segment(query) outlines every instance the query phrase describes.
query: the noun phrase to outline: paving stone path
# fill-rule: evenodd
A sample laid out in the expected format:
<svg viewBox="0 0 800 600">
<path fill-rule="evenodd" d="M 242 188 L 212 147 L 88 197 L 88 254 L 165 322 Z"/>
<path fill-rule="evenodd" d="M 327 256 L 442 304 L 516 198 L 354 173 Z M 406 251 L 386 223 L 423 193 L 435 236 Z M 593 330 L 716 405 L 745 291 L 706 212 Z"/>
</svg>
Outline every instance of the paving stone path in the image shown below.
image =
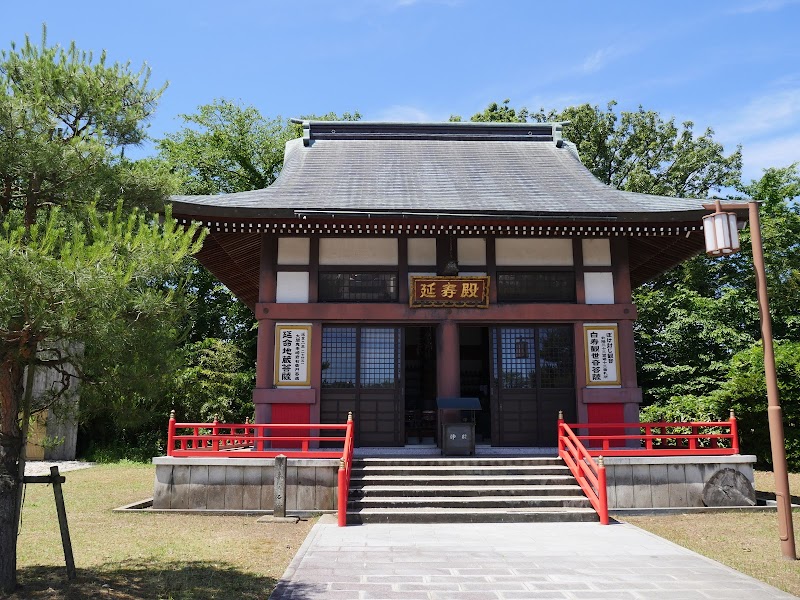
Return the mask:
<svg viewBox="0 0 800 600">
<path fill-rule="evenodd" d="M 60 473 L 92 467 L 96 463 L 81 461 L 28 461 L 25 465 L 25 475 L 31 476 L 44 475 L 50 475 L 50 466 L 58 466 Z"/>
<path fill-rule="evenodd" d="M 529 599 L 587 600 L 596 599 L 667 599 L 672 600 L 745 599 L 750 600 L 795 598 L 788 594 L 626 523 L 604 526 L 594 523 L 456 524 L 373 524 L 340 528 L 326 515 L 315 525 L 269 600 L 390 600 L 484 600 Z"/>
</svg>

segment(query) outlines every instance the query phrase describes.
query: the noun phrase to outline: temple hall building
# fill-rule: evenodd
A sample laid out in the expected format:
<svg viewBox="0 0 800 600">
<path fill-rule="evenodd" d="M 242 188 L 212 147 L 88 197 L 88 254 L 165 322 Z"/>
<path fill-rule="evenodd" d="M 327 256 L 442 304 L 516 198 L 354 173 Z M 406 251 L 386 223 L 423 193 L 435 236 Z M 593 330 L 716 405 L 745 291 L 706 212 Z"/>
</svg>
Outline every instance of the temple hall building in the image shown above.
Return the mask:
<svg viewBox="0 0 800 600">
<path fill-rule="evenodd" d="M 343 423 L 353 411 L 357 447 L 439 444 L 437 398 L 478 397 L 476 443 L 500 447 L 554 447 L 559 410 L 568 422 L 636 422 L 642 395 L 636 376 L 633 327 L 637 314 L 630 291 L 704 249 L 701 218 L 710 212 L 704 201 L 619 191 L 600 182 L 582 164 L 574 146 L 561 138 L 561 123 L 396 123 L 303 121 L 303 136 L 287 143 L 283 171 L 267 189 L 221 195 L 172 197 L 173 215 L 183 222 L 200 221 L 210 232 L 197 259 L 253 311 L 258 321 L 257 381 L 253 393 L 256 423 Z"/>
</svg>

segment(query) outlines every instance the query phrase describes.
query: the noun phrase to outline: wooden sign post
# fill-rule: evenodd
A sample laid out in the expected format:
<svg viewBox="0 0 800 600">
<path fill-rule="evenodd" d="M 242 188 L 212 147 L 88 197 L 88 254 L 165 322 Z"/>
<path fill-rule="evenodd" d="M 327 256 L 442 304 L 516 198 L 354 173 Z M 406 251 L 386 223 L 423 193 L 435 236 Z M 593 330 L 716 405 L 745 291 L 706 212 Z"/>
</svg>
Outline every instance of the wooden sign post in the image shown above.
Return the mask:
<svg viewBox="0 0 800 600">
<path fill-rule="evenodd" d="M 76 572 L 64 501 L 61 484 L 65 482 L 65 477 L 59 474 L 58 466 L 52 466 L 50 469 L 50 475 L 36 476 L 26 476 L 22 479 L 24 484 L 35 483 L 39 483 L 52 484 L 64 553 L 68 580 L 74 580 L 76 577 Z"/>
</svg>

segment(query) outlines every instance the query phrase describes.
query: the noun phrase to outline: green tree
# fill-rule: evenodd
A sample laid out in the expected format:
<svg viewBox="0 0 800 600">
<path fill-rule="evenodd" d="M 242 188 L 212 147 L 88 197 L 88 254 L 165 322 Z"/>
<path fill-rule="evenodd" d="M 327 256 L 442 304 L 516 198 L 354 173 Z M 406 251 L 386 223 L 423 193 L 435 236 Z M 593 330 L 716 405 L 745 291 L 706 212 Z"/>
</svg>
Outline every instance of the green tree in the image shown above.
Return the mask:
<svg viewBox="0 0 800 600">
<path fill-rule="evenodd" d="M 171 177 L 154 161 L 134 163 L 124 158 L 124 147 L 144 140 L 146 121 L 163 89 L 151 89 L 148 69 L 132 70 L 128 64 L 109 64 L 104 53 L 97 58 L 74 47 L 48 46 L 43 33 L 41 45 L 26 41 L 0 54 L 0 591 L 11 592 L 15 586 L 16 534 L 19 517 L 26 431 L 31 413 L 47 403 L 33 404 L 31 381 L 37 367 L 62 368 L 68 363 L 85 380 L 101 385 L 115 379 L 113 369 L 104 368 L 118 363 L 121 351 L 145 347 L 144 339 L 163 325 L 168 331 L 181 311 L 179 268 L 187 256 L 197 250 L 202 237 L 200 230 L 178 228 L 168 212 L 162 222 L 131 206 L 163 202 Z M 141 363 L 146 353 L 135 356 Z"/>
<path fill-rule="evenodd" d="M 726 156 L 722 145 L 713 140 L 713 130 L 709 129 L 699 136 L 694 134 L 692 122 L 686 121 L 678 128 L 673 117 L 665 121 L 656 111 L 646 111 L 641 107 L 636 111 L 615 111 L 616 102 L 610 101 L 605 109 L 587 104 L 532 113 L 525 106 L 514 110 L 507 99 L 500 104 L 491 102 L 487 108 L 471 117 L 475 122 L 566 122 L 563 128 L 564 137 L 576 145 L 583 164 L 600 180 L 621 190 L 669 196 L 706 197 L 710 191 L 739 184 L 741 168 L 741 153 L 739 149 Z M 450 120 L 461 120 L 457 115 Z"/>
<path fill-rule="evenodd" d="M 105 52 L 95 59 L 92 54 L 78 50 L 74 44 L 65 49 L 59 46 L 48 46 L 44 30 L 41 45 L 34 44 L 28 37 L 18 50 L 13 43 L 10 50 L 0 53 L 0 217 L 15 209 L 23 210 L 26 227 L 35 222 L 39 208 L 56 205 L 72 209 L 77 205 L 93 203 L 112 210 L 119 198 L 130 201 L 128 191 L 137 199 L 157 199 L 159 195 L 154 187 L 164 183 L 164 174 L 124 159 L 124 146 L 141 144 L 145 136 L 145 124 L 164 88 L 150 89 L 148 68 L 132 71 L 130 65 L 108 64 Z"/>
<path fill-rule="evenodd" d="M 710 259 L 704 256 L 694 258 L 635 291 L 634 298 L 639 310 L 639 319 L 636 324 L 639 379 L 644 390 L 646 403 L 656 403 L 647 414 L 668 413 L 677 405 L 686 412 L 695 401 L 699 416 L 706 415 L 711 394 L 728 379 L 733 356 L 749 348 L 761 337 L 749 229 L 741 230 L 741 252 L 721 259 Z M 796 306 L 800 276 L 800 211 L 793 200 L 800 195 L 800 180 L 796 164 L 785 168 L 766 170 L 760 179 L 739 188 L 745 195 L 762 203 L 760 208 L 767 277 L 774 334 L 777 340 L 800 341 Z M 728 411 L 723 411 L 717 417 L 725 417 Z"/>
<path fill-rule="evenodd" d="M 737 417 L 741 437 L 747 440 L 745 451 L 756 455 L 758 463 L 765 466 L 771 464 L 770 438 L 767 413 L 767 396 L 764 369 L 764 355 L 762 343 L 759 342 L 735 355 L 731 360 L 729 372 L 720 387 L 701 400 L 702 404 L 708 406 L 715 415 L 727 415 L 728 409 L 733 408 Z M 787 457 L 790 469 L 800 470 L 800 341 L 778 341 L 775 346 L 776 369 L 780 398 L 784 419 L 784 429 Z"/>
<path fill-rule="evenodd" d="M 185 356 L 184 367 L 176 373 L 174 394 L 184 411 L 183 418 L 191 422 L 210 422 L 217 419 L 223 422 L 236 423 L 243 423 L 247 417 L 252 417 L 252 406 L 241 402 L 242 397 L 251 395 L 253 387 L 252 377 L 244 359 L 245 355 L 235 342 L 210 338 L 188 344 L 183 349 Z"/>
<path fill-rule="evenodd" d="M 271 118 L 263 116 L 257 108 L 221 99 L 199 107 L 196 113 L 182 116 L 184 127 L 159 141 L 159 157 L 167 169 L 178 175 L 180 194 L 221 194 L 261 189 L 272 184 L 282 170 L 285 144 L 302 134 L 301 126 L 279 117 Z M 189 334 L 184 356 L 189 358 L 187 369 L 199 368 L 197 358 L 210 361 L 208 354 L 214 352 L 216 362 L 230 360 L 228 341 L 243 352 L 240 374 L 250 384 L 233 386 L 237 397 L 226 414 L 252 414 L 252 390 L 255 372 L 257 330 L 252 311 L 194 260 L 188 267 L 191 283 L 187 291 L 192 301 L 186 323 Z M 200 379 L 191 376 L 181 382 L 182 395 L 173 395 L 176 405 L 188 413 L 198 413 L 193 395 L 207 396 Z M 361 116 L 356 112 L 339 115 L 331 113 L 303 118 L 327 120 L 358 120 Z M 198 354 L 197 345 L 205 340 L 211 345 Z M 192 385 L 200 386 L 193 390 Z"/>
<path fill-rule="evenodd" d="M 34 369 L 43 367 L 58 368 L 68 363 L 82 375 L 85 371 L 84 352 L 74 352 L 72 342 L 113 355 L 117 349 L 142 342 L 142 332 L 176 319 L 181 297 L 175 289 L 164 284 L 179 268 L 184 257 L 199 249 L 198 231 L 194 228 L 185 233 L 167 213 L 163 225 L 136 211 L 126 217 L 121 210 L 101 215 L 93 208 L 88 209 L 85 224 L 54 208 L 39 222 L 28 227 L 10 217 L 4 221 L 0 241 L 0 394 L 2 448 L 0 463 L 0 587 L 7 592 L 14 587 L 14 563 L 20 470 L 25 459 L 20 460 L 30 414 L 38 407 L 32 404 L 31 392 Z M 142 329 L 139 322 L 147 319 L 152 327 Z"/>
</svg>

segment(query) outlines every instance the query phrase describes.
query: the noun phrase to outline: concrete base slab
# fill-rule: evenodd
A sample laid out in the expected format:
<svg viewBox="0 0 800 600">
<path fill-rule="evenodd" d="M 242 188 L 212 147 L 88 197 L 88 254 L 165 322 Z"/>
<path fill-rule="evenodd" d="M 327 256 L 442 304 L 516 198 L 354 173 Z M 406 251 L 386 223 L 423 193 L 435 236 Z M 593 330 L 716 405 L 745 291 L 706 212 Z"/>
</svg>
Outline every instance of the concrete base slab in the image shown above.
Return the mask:
<svg viewBox="0 0 800 600">
<path fill-rule="evenodd" d="M 312 529 L 269 600 L 390 599 L 419 600 L 491 600 L 553 598 L 573 600 L 602 598 L 639 600 L 662 598 L 673 600 L 708 600 L 712 598 L 789 599 L 793 596 L 628 524 L 603 525 L 586 523 L 460 524 L 374 524 L 341 528 L 321 520 Z"/>
<path fill-rule="evenodd" d="M 296 523 L 300 521 L 300 517 L 294 516 L 290 516 L 280 517 L 272 515 L 267 515 L 262 517 L 261 517 L 256 520 L 257 523 Z"/>
</svg>

